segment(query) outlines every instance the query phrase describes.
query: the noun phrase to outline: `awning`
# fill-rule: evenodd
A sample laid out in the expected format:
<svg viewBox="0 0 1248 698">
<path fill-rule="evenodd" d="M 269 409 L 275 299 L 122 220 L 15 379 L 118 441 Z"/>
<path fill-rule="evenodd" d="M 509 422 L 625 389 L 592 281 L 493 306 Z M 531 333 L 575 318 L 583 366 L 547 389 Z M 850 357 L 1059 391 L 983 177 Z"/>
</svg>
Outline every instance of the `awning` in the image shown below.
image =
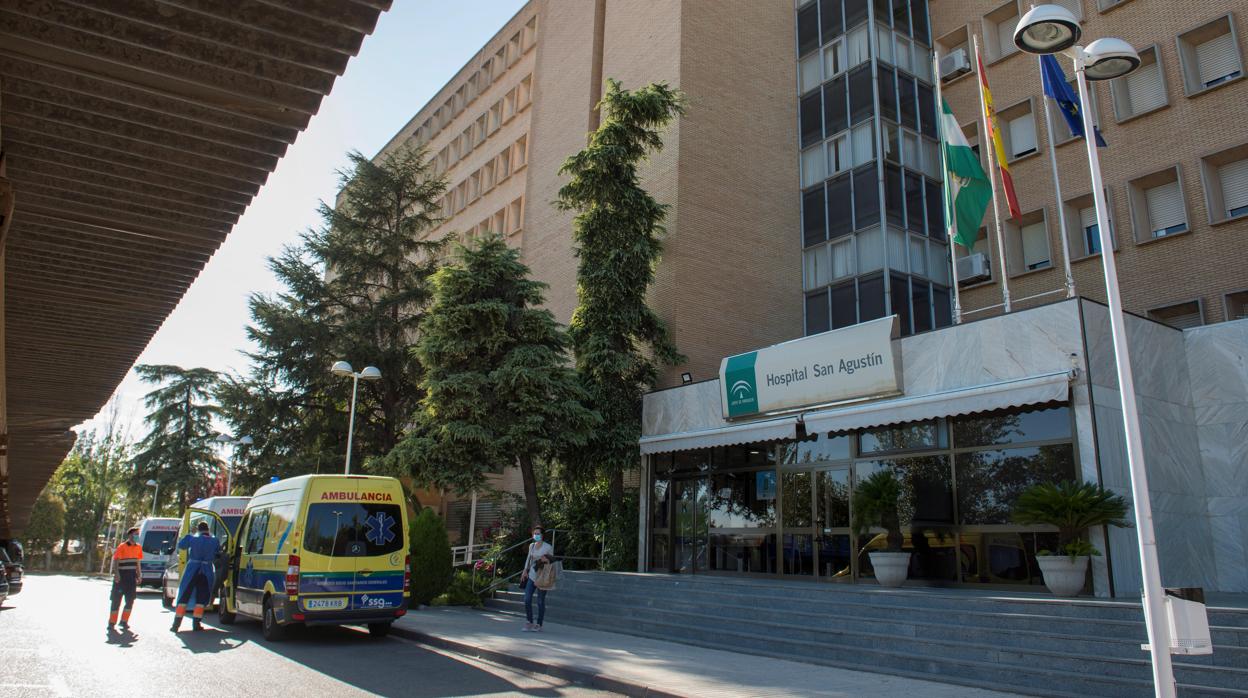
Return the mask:
<svg viewBox="0 0 1248 698">
<path fill-rule="evenodd" d="M 698 449 L 718 446 L 796 438 L 797 416 L 787 417 L 726 426 L 720 428 L 647 436 L 640 439 L 641 453 L 649 454 Z"/>
<path fill-rule="evenodd" d="M 823 410 L 804 414 L 803 419 L 807 434 L 834 433 L 864 428 L 990 411 L 1000 409 L 1067 400 L 1072 371 L 1064 371 L 948 391 Z"/>
</svg>

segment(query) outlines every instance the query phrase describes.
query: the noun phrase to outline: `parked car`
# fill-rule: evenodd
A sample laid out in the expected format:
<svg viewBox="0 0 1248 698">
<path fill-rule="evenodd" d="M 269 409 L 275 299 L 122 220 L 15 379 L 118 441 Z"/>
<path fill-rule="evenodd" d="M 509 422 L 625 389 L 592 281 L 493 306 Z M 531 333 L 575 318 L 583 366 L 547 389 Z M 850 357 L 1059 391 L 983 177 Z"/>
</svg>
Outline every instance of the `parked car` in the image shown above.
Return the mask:
<svg viewBox="0 0 1248 698">
<path fill-rule="evenodd" d="M 14 595 L 22 591 L 24 567 L 19 554 L 16 560 L 8 553 L 13 549 L 9 546 L 0 546 L 0 568 L 3 568 L 3 576 L 7 583 L 7 595 Z"/>
</svg>

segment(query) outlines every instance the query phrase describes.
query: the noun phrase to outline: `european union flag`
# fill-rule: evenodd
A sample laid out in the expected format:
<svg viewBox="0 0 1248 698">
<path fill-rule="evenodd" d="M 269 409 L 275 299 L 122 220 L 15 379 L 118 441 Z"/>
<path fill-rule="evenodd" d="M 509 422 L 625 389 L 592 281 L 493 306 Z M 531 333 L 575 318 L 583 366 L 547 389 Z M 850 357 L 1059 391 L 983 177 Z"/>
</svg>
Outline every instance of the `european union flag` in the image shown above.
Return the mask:
<svg viewBox="0 0 1248 698">
<path fill-rule="evenodd" d="M 1055 57 L 1051 54 L 1041 55 L 1043 89 L 1045 94 L 1056 102 L 1074 137 L 1084 137 L 1084 130 L 1079 99 L 1072 89 Z M 1104 147 L 1108 146 L 1097 128 L 1095 135 L 1098 147 Z"/>
</svg>

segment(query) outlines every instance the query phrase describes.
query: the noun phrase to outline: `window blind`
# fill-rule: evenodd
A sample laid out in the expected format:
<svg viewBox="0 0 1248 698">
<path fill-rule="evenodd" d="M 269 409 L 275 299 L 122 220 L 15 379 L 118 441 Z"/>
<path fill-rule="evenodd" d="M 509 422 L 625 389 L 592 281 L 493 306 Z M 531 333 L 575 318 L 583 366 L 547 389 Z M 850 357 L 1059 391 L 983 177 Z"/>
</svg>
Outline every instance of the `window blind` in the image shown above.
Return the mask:
<svg viewBox="0 0 1248 698">
<path fill-rule="evenodd" d="M 1224 206 L 1228 216 L 1237 214 L 1231 213 L 1237 210 L 1248 206 L 1248 159 L 1244 159 L 1221 166 L 1218 170 L 1218 176 L 1221 182 Z"/>
<path fill-rule="evenodd" d="M 1238 51 L 1231 33 L 1226 33 L 1197 45 L 1195 50 L 1201 84 L 1206 87 L 1239 71 L 1240 65 Z"/>
<path fill-rule="evenodd" d="M 1151 188 L 1145 191 L 1147 209 L 1151 231 L 1154 237 L 1166 233 L 1168 229 L 1186 224 L 1182 195 L 1178 181 Z"/>
<path fill-rule="evenodd" d="M 1009 54 L 1017 50 L 1013 40 L 1013 34 L 1020 18 L 1016 15 L 997 23 L 997 27 L 998 52 L 997 57 L 1001 57 Z"/>
<path fill-rule="evenodd" d="M 1124 117 L 1149 111 L 1165 104 L 1166 98 L 1160 65 L 1156 62 L 1141 66 L 1138 70 L 1124 78 L 1126 80 L 1129 105 L 1129 113 L 1123 115 Z"/>
<path fill-rule="evenodd" d="M 1024 267 L 1028 270 L 1039 269 L 1050 265 L 1048 246 L 1047 233 L 1044 222 L 1039 222 L 1023 226 L 1020 233 Z"/>
<path fill-rule="evenodd" d="M 1009 121 L 1008 128 L 1012 157 L 1018 157 L 1032 152 L 1037 149 L 1035 129 L 1031 112 Z"/>
</svg>

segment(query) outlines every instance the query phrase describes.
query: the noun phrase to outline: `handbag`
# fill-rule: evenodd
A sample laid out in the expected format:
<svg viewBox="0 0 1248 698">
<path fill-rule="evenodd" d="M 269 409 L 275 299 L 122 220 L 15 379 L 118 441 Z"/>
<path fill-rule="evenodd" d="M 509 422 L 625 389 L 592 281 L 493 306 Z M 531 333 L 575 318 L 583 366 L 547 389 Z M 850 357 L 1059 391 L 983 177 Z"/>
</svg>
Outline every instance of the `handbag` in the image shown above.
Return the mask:
<svg viewBox="0 0 1248 698">
<path fill-rule="evenodd" d="M 543 560 L 538 560 L 533 581 L 537 589 L 545 591 L 554 590 L 558 576 L 555 563 L 547 562 Z"/>
</svg>

